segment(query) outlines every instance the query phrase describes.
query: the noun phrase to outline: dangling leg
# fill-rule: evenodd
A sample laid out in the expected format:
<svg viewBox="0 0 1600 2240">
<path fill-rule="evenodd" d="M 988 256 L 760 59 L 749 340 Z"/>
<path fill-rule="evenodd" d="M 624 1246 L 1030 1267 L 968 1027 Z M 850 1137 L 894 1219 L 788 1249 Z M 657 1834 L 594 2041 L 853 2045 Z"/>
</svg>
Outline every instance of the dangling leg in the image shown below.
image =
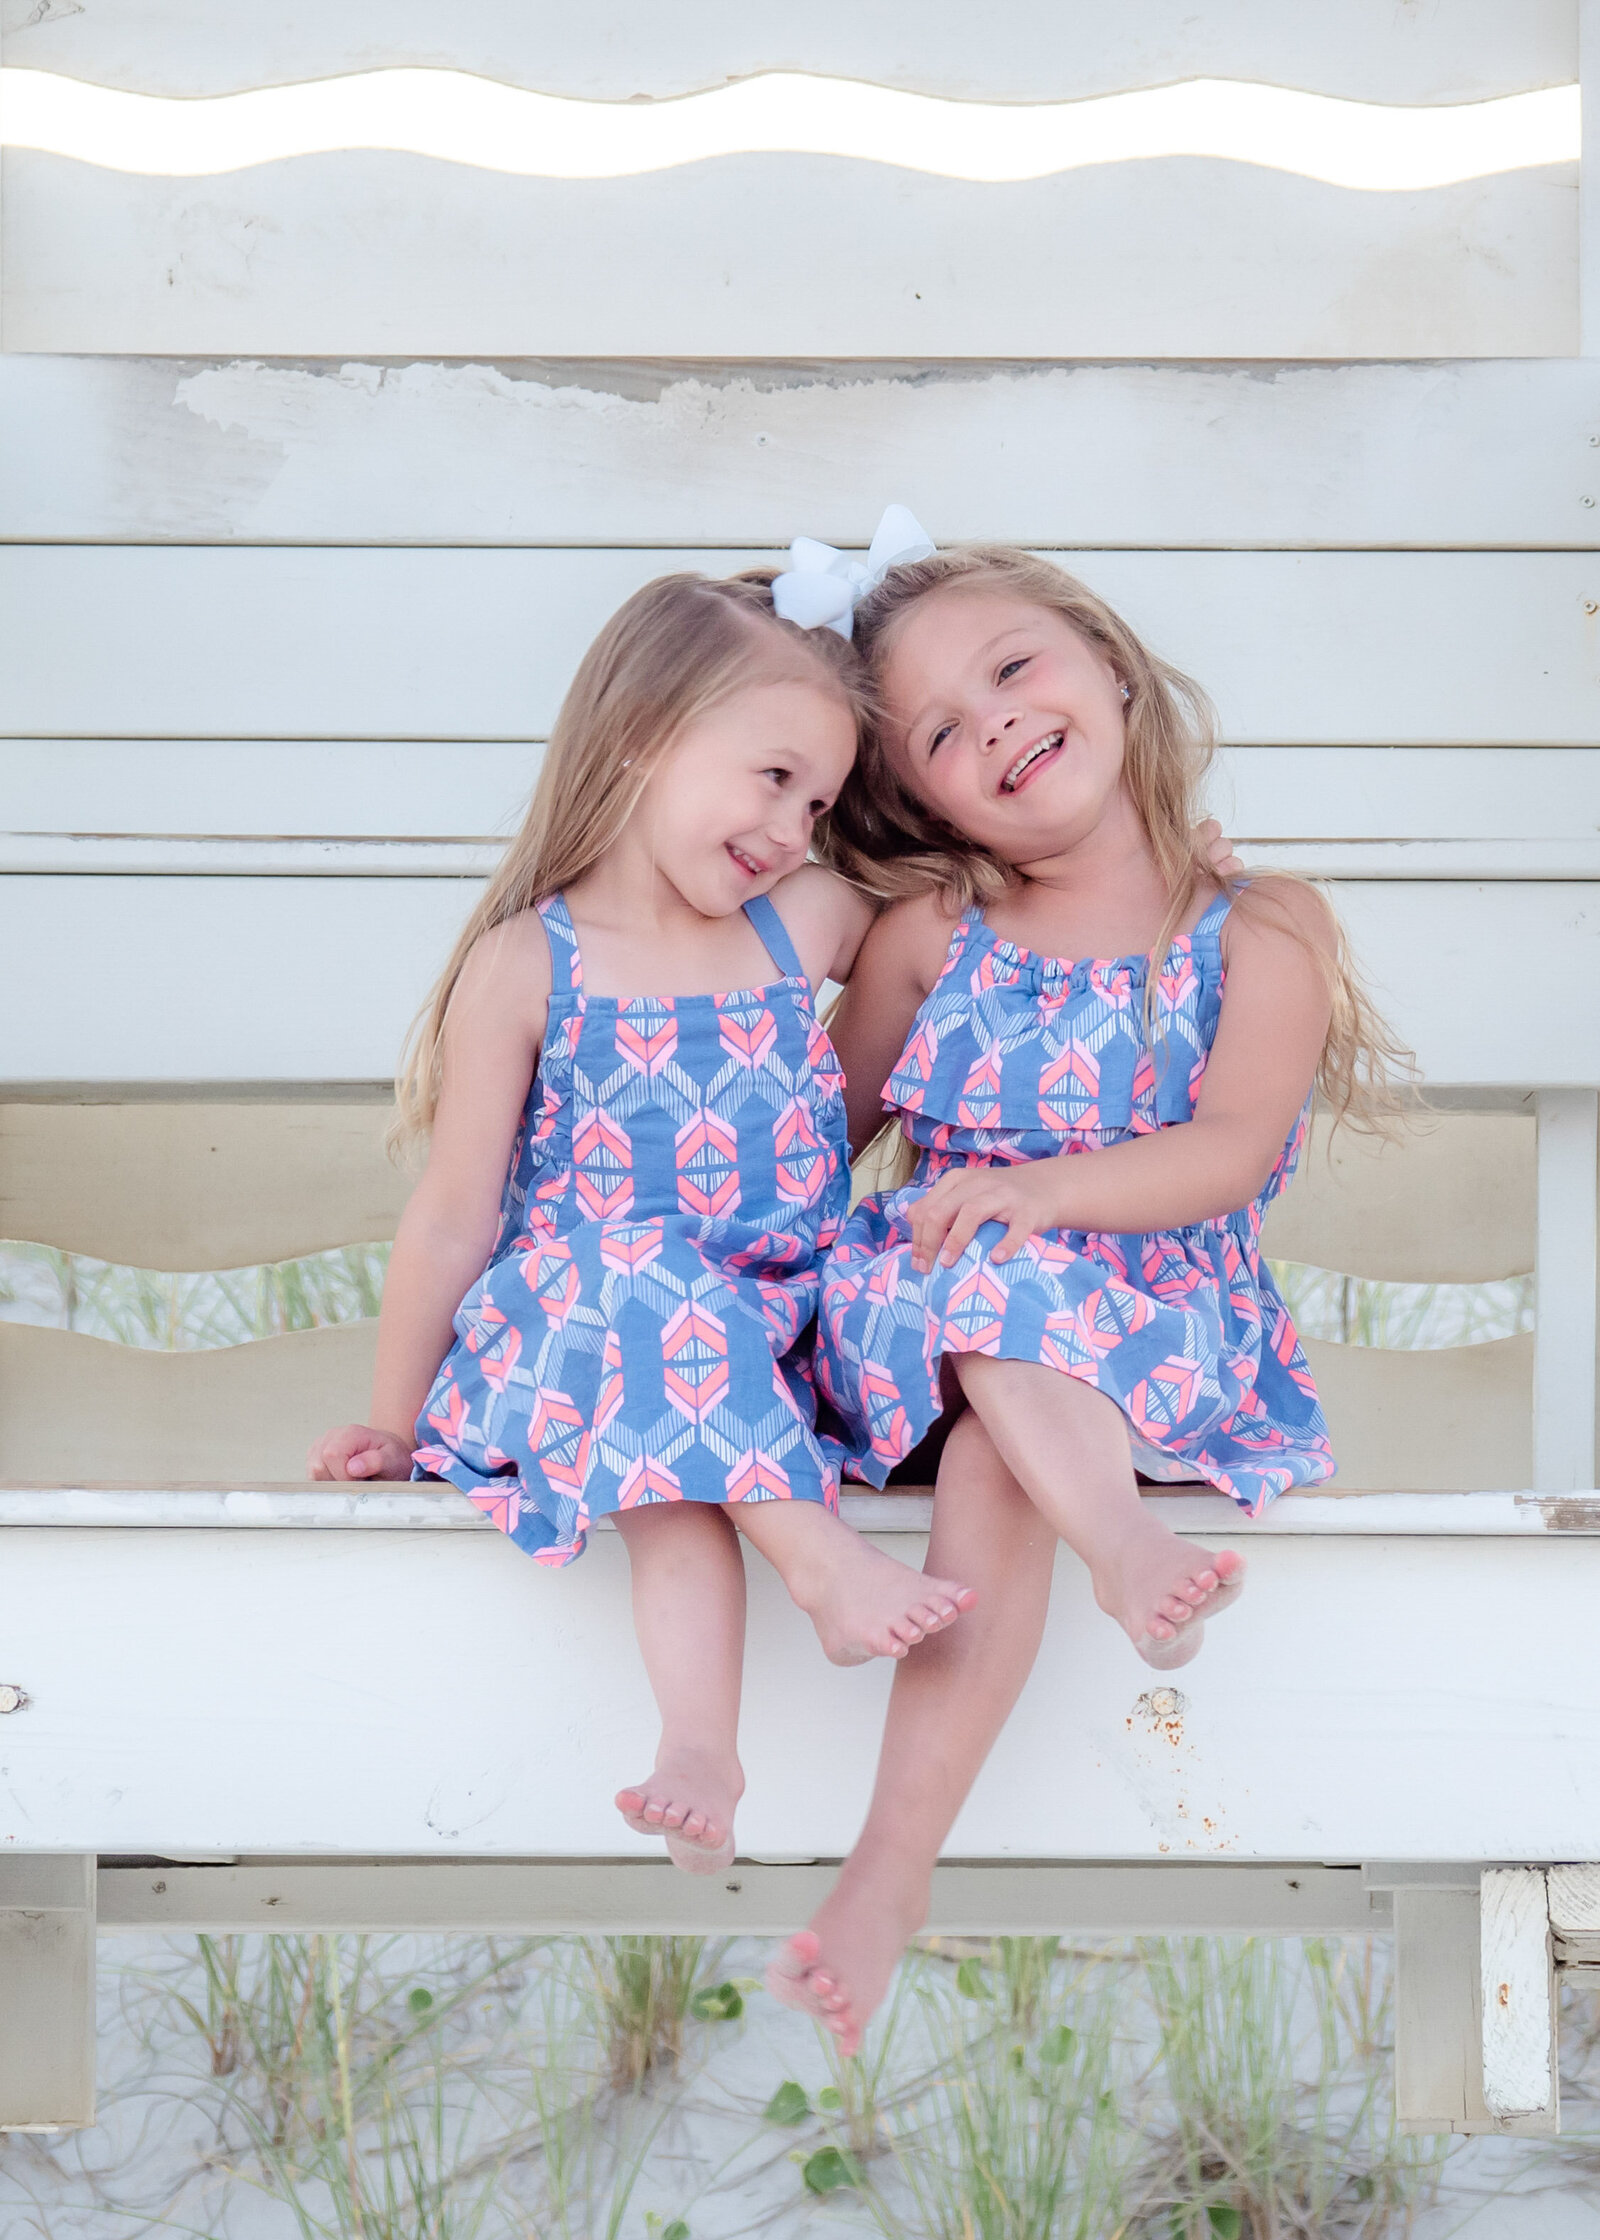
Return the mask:
<svg viewBox="0 0 1600 2240">
<path fill-rule="evenodd" d="M 894 1677 L 874 1792 L 865 1827 L 829 1896 L 806 1930 L 786 1942 L 768 1972 L 768 1986 L 782 2001 L 811 2010 L 852 2054 L 907 1942 L 925 1920 L 931 1875 L 946 1836 L 1034 1664 L 1048 1606 L 1057 1537 L 1002 1462 L 978 1418 L 968 1412 L 955 1425 L 941 1457 L 927 1567 L 975 1583 L 979 1599 L 960 1625 L 929 1638 L 902 1662 Z"/>
<path fill-rule="evenodd" d="M 811 1618 L 826 1654 L 836 1664 L 853 1665 L 877 1656 L 903 1658 L 910 1647 L 953 1623 L 976 1600 L 972 1588 L 949 1577 L 920 1573 L 878 1549 L 818 1503 L 799 1499 L 741 1504 L 730 1511 L 741 1530 L 779 1572 L 792 1599 Z"/>
<path fill-rule="evenodd" d="M 1039 1364 L 965 1354 L 955 1358 L 962 1387 L 1008 1466 L 1047 1520 L 1090 1569 L 1099 1606 L 1118 1621 L 1145 1661 L 1163 1670 L 1189 1662 L 1202 1645 L 1204 1618 L 1218 1613 L 1241 1593 L 1246 1565 L 1236 1551 L 1212 1552 L 1173 1533 L 1138 1495 L 1125 1418 L 1116 1404 L 1083 1382 Z"/>
<path fill-rule="evenodd" d="M 662 1835 L 674 1864 L 692 1873 L 718 1873 L 734 1858 L 733 1816 L 745 1784 L 736 1748 L 746 1622 L 743 1556 L 726 1512 L 716 1505 L 687 1501 L 633 1509 L 615 1520 L 629 1554 L 636 1635 L 661 1718 L 661 1738 L 654 1769 L 646 1781 L 618 1792 L 615 1802 L 630 1826 L 640 1833 Z"/>
</svg>

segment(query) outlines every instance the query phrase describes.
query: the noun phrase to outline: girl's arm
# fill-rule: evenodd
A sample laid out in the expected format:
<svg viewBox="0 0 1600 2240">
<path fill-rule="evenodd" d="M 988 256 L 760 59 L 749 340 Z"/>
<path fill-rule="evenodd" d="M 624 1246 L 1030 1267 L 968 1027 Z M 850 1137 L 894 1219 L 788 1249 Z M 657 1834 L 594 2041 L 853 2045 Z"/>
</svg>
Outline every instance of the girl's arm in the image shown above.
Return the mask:
<svg viewBox="0 0 1600 2240">
<path fill-rule="evenodd" d="M 551 979 L 548 945 L 535 913 L 529 912 L 486 933 L 469 955 L 451 1002 L 442 1044 L 443 1074 L 426 1169 L 403 1212 L 387 1272 L 380 1316 L 370 1424 L 345 1426 L 318 1439 L 308 1458 L 312 1479 L 409 1478 L 416 1417 L 452 1340 L 453 1314 L 492 1252 L 511 1149 L 532 1081 L 546 1022 Z"/>
<path fill-rule="evenodd" d="M 1335 951 L 1336 931 L 1330 910 L 1317 891 L 1296 882 L 1263 879 L 1240 896 L 1224 927 L 1226 982 L 1219 1024 L 1191 1121 L 1082 1156 L 1049 1157 L 1011 1167 L 977 1167 L 943 1176 L 911 1214 L 913 1263 L 925 1272 L 937 1258 L 951 1265 L 984 1221 L 1005 1221 L 1007 1233 L 990 1254 L 997 1263 L 1011 1258 L 1031 1234 L 1057 1228 L 1125 1235 L 1179 1227 L 1234 1212 L 1257 1198 L 1279 1158 L 1314 1079 L 1329 1025 L 1331 1000 L 1327 966 Z"/>
<path fill-rule="evenodd" d="M 846 988 L 829 1020 L 829 1033 L 846 1075 L 846 1105 L 851 1152 L 859 1153 L 883 1128 L 882 1090 L 907 1040 L 918 1009 L 940 976 L 954 921 L 934 897 L 922 897 L 890 906 L 865 935 Z"/>
</svg>

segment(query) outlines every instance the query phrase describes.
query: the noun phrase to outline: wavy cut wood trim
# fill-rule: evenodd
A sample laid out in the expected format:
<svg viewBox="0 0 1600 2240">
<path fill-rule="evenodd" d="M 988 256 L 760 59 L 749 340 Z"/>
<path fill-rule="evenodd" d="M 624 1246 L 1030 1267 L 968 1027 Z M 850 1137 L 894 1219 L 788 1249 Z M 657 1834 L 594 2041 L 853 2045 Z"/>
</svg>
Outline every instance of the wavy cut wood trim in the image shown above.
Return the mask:
<svg viewBox="0 0 1600 2240">
<path fill-rule="evenodd" d="M 294 1334 L 239 1347 L 188 1354 L 128 1349 L 69 1332 L 0 1323 L 0 1381 L 9 1397 L 0 1429 L 0 1479 L 26 1484 L 288 1483 L 302 1477 L 307 1446 L 320 1430 L 365 1416 L 377 1326 L 369 1323 Z M 1526 1485 L 1530 1476 L 1532 1338 L 1520 1337 L 1476 1347 L 1407 1354 L 1307 1343 L 1347 1484 L 1375 1491 L 1448 1488 L 1468 1491 Z"/>
<path fill-rule="evenodd" d="M 381 1103 L 174 1103 L 0 1103 L 0 1237 L 34 1241 L 129 1267 L 189 1271 L 250 1266 L 391 1237 L 413 1181 L 382 1150 L 387 1110 Z M 1525 1273 L 1534 1266 L 1534 1121 L 1516 1114 L 1440 1114 L 1398 1144 L 1384 1145 L 1338 1130 L 1319 1118 L 1294 1185 L 1269 1213 L 1264 1243 L 1269 1254 L 1359 1277 L 1415 1283 L 1472 1283 Z"/>
</svg>

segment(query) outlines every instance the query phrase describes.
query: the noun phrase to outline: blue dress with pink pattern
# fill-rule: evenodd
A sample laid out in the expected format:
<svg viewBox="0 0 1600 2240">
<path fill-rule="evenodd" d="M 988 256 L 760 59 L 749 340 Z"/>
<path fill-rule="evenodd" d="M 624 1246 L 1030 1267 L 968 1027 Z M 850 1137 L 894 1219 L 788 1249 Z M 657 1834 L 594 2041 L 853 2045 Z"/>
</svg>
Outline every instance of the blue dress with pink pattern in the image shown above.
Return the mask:
<svg viewBox="0 0 1600 2240">
<path fill-rule="evenodd" d="M 842 1075 L 778 910 L 763 896 L 744 908 L 783 978 L 756 990 L 623 1000 L 586 995 L 573 923 L 560 896 L 539 906 L 554 963 L 548 1027 L 506 1186 L 493 1258 L 455 1316 L 456 1337 L 418 1421 L 414 1474 L 449 1479 L 538 1561 L 561 1565 L 580 1553 L 596 1516 L 646 1503 L 801 1498 L 837 1507 L 838 1469 L 818 1442 L 807 1349 L 800 1342 L 817 1312 L 821 1252 L 836 1236 L 849 1193 Z"/>
<path fill-rule="evenodd" d="M 1307 1128 L 1303 1112 L 1260 1198 L 1239 1212 L 1178 1229 L 1134 1236 L 1050 1230 L 998 1266 L 987 1255 L 1002 1225 L 986 1223 L 953 1266 L 920 1274 L 911 1265 L 909 1209 L 951 1167 L 1084 1153 L 1189 1120 L 1219 1019 L 1224 973 L 1220 934 L 1229 901 L 1221 896 L 1167 953 L 1157 977 L 1150 1036 L 1144 1022 L 1147 961 L 1141 957 L 1071 962 L 1032 953 L 997 936 L 975 909 L 957 924 L 940 979 L 922 1006 L 883 1099 L 922 1154 L 914 1180 L 902 1189 L 864 1199 L 849 1217 L 825 1266 L 816 1367 L 847 1473 L 880 1485 L 941 1413 L 941 1357 L 972 1352 L 1045 1364 L 1092 1385 L 1120 1405 L 1129 1423 L 1136 1467 L 1149 1478 L 1208 1480 L 1253 1512 L 1285 1488 L 1325 1481 L 1335 1468 L 1317 1396 L 1296 1331 L 1258 1250 L 1263 1211 L 1291 1177 Z"/>
</svg>

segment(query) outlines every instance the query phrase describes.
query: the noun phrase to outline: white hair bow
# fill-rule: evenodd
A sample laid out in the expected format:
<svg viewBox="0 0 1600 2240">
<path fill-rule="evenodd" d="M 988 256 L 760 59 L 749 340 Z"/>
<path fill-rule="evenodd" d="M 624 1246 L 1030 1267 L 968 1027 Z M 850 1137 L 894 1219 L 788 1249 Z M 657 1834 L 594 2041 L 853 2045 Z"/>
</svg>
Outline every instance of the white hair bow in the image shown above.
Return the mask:
<svg viewBox="0 0 1600 2240">
<path fill-rule="evenodd" d="M 889 568 L 931 557 L 937 549 L 909 509 L 895 503 L 884 509 L 864 563 L 819 540 L 800 536 L 790 545 L 790 567 L 778 575 L 771 588 L 775 613 L 805 628 L 829 627 L 848 640 L 852 637 L 854 609 L 863 595 L 880 584 Z"/>
</svg>

